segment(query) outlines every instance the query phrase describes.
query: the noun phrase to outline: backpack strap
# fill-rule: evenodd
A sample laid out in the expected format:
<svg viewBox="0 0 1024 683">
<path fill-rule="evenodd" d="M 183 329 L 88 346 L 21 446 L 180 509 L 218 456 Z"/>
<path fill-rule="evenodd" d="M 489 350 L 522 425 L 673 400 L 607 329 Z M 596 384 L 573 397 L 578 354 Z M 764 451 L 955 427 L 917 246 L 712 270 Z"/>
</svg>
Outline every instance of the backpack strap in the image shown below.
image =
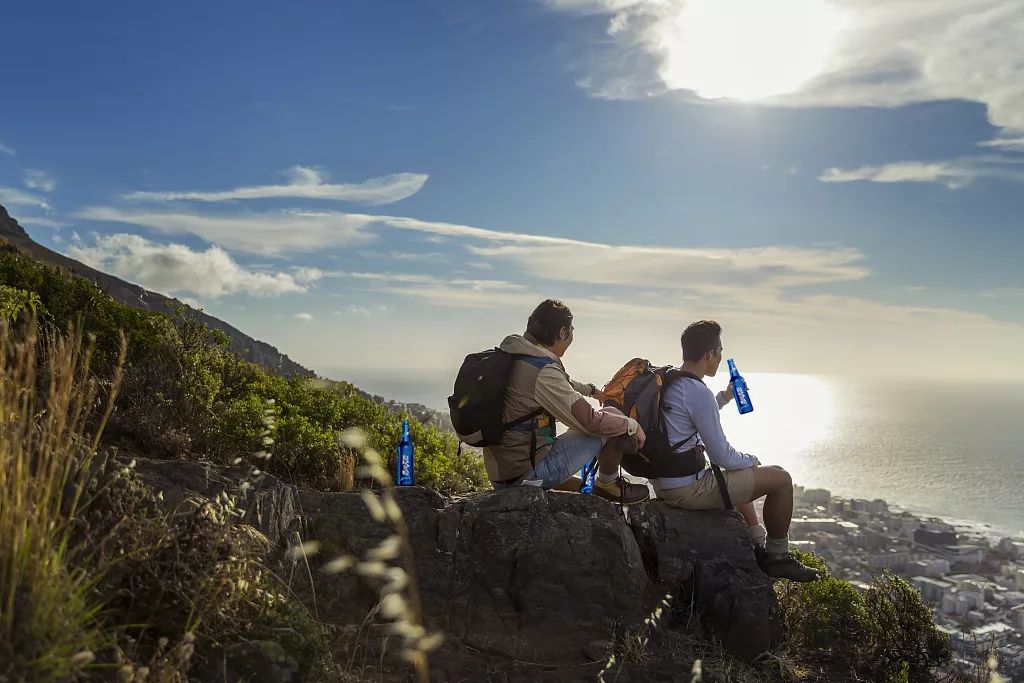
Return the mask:
<svg viewBox="0 0 1024 683">
<path fill-rule="evenodd" d="M 541 369 L 552 363 L 559 362 L 547 356 L 536 356 L 524 354 L 513 354 L 515 360 L 522 360 L 539 369 Z M 504 424 L 504 430 L 510 429 L 526 422 L 534 420 L 539 416 L 546 413 L 543 407 L 538 408 L 526 414 Z M 536 463 L 535 455 L 538 449 L 537 444 L 537 432 L 536 428 L 530 428 L 531 435 L 529 457 L 530 455 L 531 469 L 535 471 Z M 550 421 L 554 422 L 554 417 L 549 414 Z"/>
</svg>

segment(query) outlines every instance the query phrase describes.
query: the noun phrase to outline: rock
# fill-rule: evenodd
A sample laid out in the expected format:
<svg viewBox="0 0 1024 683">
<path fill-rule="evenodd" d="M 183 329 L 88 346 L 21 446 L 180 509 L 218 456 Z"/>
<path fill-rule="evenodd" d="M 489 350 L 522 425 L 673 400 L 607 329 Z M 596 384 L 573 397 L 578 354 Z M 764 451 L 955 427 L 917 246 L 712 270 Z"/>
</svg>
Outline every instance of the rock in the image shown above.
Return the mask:
<svg viewBox="0 0 1024 683">
<path fill-rule="evenodd" d="M 660 501 L 651 501 L 630 508 L 630 524 L 641 550 L 647 570 L 652 577 L 679 599 L 690 595 L 703 621 L 733 654 L 747 661 L 753 660 L 781 637 L 782 626 L 772 582 L 756 566 L 746 525 L 738 514 L 732 511 L 691 511 L 674 508 Z M 676 609 L 682 609 L 676 600 Z"/>
<path fill-rule="evenodd" d="M 259 530 L 275 547 L 293 531 L 297 530 L 301 518 L 298 511 L 296 487 L 284 484 L 271 475 L 261 475 L 261 480 L 247 491 L 241 491 L 239 486 L 251 468 L 243 465 L 230 467 L 199 461 L 166 460 L 135 458 L 135 468 L 142 480 L 156 491 L 163 493 L 165 507 L 172 511 L 180 510 L 191 497 L 198 496 L 204 499 L 216 499 L 222 491 L 235 495 L 237 504 L 244 514 L 240 521 Z"/>
<path fill-rule="evenodd" d="M 451 501 L 433 491 L 411 486 L 394 491 L 408 530 L 425 626 L 446 635 L 445 645 L 431 657 L 432 676 L 440 680 L 491 680 L 501 672 L 523 670 L 507 680 L 593 680 L 601 666 L 593 667 L 617 637 L 639 626 L 666 592 L 676 596 L 671 614 L 696 608 L 706 626 L 733 655 L 750 660 L 765 651 L 781 634 L 781 624 L 772 583 L 757 569 L 744 522 L 733 511 L 681 511 L 656 500 L 631 507 L 626 521 L 620 507 L 597 497 L 524 487 L 498 492 L 480 492 Z M 361 558 L 393 532 L 372 519 L 359 493 L 297 490 L 269 476 L 241 502 L 245 520 L 279 548 L 292 536 L 321 542 L 321 552 L 310 560 L 314 569 L 342 554 Z M 211 497 L 236 486 L 242 472 L 201 463 L 139 460 L 137 468 L 145 481 L 165 492 L 165 503 L 173 506 L 193 494 Z M 317 574 L 315 589 L 320 618 L 361 635 L 360 648 L 367 644 L 367 615 L 379 599 L 374 586 L 353 573 Z M 393 673 L 400 678 L 403 665 L 396 663 Z M 304 569 L 286 575 L 305 576 Z"/>
</svg>

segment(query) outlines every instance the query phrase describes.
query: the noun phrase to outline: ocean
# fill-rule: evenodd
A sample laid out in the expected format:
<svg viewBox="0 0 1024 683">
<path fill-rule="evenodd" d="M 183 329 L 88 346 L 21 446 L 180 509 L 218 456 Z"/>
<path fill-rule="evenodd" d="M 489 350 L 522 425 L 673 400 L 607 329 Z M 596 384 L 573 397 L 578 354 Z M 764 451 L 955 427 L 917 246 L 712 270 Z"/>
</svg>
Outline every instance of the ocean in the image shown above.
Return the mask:
<svg viewBox="0 0 1024 683">
<path fill-rule="evenodd" d="M 748 380 L 756 411 L 742 416 L 730 404 L 723 413 L 723 425 L 735 448 L 757 455 L 762 462 L 786 466 L 798 485 L 828 489 L 835 495 L 883 499 L 906 510 L 980 528 L 992 535 L 1024 535 L 1024 385 L 938 382 L 885 382 L 797 375 L 751 374 Z M 719 376 L 708 382 L 723 384 L 728 378 Z"/>
<path fill-rule="evenodd" d="M 872 499 L 881 498 L 902 509 L 978 529 L 992 535 L 1024 535 L 1024 384 L 883 381 L 807 375 L 752 373 L 746 375 L 755 411 L 741 416 L 732 403 L 722 411 L 725 432 L 737 449 L 757 455 L 764 464 L 780 464 L 790 471 L 796 483 L 810 488 L 825 488 L 837 495 Z M 348 377 L 364 390 L 444 410 L 454 374 L 415 376 L 339 370 L 337 376 Z M 723 372 L 707 381 L 716 392 L 728 383 L 728 374 Z"/>
</svg>

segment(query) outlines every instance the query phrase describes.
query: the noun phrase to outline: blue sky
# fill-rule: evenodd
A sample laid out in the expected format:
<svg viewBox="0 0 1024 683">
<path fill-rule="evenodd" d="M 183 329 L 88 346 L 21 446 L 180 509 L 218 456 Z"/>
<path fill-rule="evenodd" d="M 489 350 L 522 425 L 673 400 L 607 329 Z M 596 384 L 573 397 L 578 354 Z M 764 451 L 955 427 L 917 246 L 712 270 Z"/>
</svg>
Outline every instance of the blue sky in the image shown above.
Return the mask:
<svg viewBox="0 0 1024 683">
<path fill-rule="evenodd" d="M 859 2 L 819 0 L 531 0 L 500 2 L 340 3 L 24 3 L 4 9 L 5 41 L 0 47 L 0 200 L 40 242 L 140 284 L 197 303 L 323 373 L 384 387 L 386 378 L 449 377 L 462 355 L 521 329 L 533 303 L 546 296 L 563 297 L 577 313 L 577 342 L 566 361 L 576 374 L 599 380 L 632 355 L 675 361 L 679 328 L 696 317 L 715 317 L 725 324 L 727 346 L 753 370 L 924 375 L 952 366 L 964 378 L 1022 373 L 1018 349 L 1024 347 L 1024 281 L 1017 265 L 1024 250 L 1024 61 L 1014 39 L 1024 28 L 1024 7 L 999 2 Z"/>
</svg>

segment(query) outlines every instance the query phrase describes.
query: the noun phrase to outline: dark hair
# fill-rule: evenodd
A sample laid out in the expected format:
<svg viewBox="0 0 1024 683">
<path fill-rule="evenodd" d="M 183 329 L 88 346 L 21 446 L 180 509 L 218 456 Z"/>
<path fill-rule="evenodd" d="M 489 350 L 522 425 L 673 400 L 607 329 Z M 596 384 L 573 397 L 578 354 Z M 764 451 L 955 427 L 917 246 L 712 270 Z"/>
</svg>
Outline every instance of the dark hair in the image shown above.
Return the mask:
<svg viewBox="0 0 1024 683">
<path fill-rule="evenodd" d="M 547 299 L 538 305 L 531 314 L 528 321 L 526 332 L 538 343 L 548 346 L 553 345 L 558 338 L 561 329 L 572 325 L 573 316 L 568 307 L 560 300 Z"/>
<path fill-rule="evenodd" d="M 684 361 L 699 361 L 707 352 L 717 350 L 721 340 L 722 327 L 714 320 L 702 320 L 690 324 L 681 335 L 681 343 Z"/>
</svg>

